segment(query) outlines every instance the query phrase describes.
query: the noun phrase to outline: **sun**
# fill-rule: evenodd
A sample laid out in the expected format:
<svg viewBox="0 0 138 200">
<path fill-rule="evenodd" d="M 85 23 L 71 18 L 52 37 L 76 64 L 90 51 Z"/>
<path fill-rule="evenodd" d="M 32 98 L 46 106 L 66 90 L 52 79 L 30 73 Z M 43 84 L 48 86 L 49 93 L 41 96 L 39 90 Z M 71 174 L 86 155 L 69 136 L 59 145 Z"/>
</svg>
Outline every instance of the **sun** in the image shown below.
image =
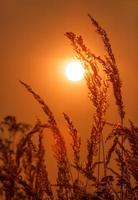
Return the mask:
<svg viewBox="0 0 138 200">
<path fill-rule="evenodd" d="M 83 79 L 84 75 L 84 70 L 80 62 L 81 61 L 72 61 L 70 62 L 66 65 L 65 72 L 67 78 L 71 81 L 81 81 L 79 80 Z"/>
</svg>

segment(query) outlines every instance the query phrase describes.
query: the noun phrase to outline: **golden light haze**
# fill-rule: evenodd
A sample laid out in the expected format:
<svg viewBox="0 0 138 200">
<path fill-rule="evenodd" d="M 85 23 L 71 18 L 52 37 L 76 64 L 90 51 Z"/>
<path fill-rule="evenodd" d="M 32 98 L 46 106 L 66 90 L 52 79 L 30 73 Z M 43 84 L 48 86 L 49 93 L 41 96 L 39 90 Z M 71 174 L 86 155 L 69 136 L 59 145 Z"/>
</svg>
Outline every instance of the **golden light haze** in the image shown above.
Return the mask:
<svg viewBox="0 0 138 200">
<path fill-rule="evenodd" d="M 63 34 L 67 31 L 72 31 L 82 35 L 88 47 L 98 55 L 104 55 L 102 43 L 91 24 L 86 14 L 89 13 L 98 20 L 100 24 L 104 27 L 109 34 L 110 39 L 117 61 L 123 83 L 123 95 L 128 115 L 127 117 L 138 124 L 138 108 L 137 110 L 138 94 L 137 80 L 138 68 L 137 66 L 138 62 L 136 52 L 138 52 L 137 38 L 138 30 L 138 0 L 120 0 L 79 0 L 55 1 L 32 0 L 16 1 L 7 0 L 2 2 L 0 7 L 1 11 L 1 38 L 0 81 L 0 116 L 1 118 L 7 115 L 15 115 L 20 120 L 25 121 L 34 122 L 37 117 L 45 119 L 38 104 L 34 100 L 24 89 L 17 80 L 22 80 L 31 85 L 33 89 L 39 93 L 55 113 L 60 125 L 63 126 L 62 111 L 66 112 L 71 116 L 77 127 L 81 130 L 81 134 L 85 135 L 90 126 L 92 109 L 87 96 L 87 91 L 84 80 L 74 83 L 67 80 L 64 73 L 64 61 L 73 59 L 75 55 L 69 42 Z M 118 120 L 111 114 L 116 110 L 110 109 L 111 119 Z M 84 134 L 84 129 L 86 130 Z"/>
</svg>

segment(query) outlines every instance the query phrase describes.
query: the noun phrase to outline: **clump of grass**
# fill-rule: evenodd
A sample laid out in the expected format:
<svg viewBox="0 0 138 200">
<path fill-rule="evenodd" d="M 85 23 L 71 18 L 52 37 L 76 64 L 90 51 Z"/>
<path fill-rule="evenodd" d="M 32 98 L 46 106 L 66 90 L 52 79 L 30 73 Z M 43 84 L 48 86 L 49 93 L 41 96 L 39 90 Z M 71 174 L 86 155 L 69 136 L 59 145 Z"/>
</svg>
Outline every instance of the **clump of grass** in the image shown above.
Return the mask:
<svg viewBox="0 0 138 200">
<path fill-rule="evenodd" d="M 96 55 L 86 46 L 82 37 L 70 32 L 65 33 L 66 37 L 70 40 L 78 58 L 82 62 L 85 72 L 85 78 L 89 93 L 89 98 L 95 109 L 92 120 L 91 127 L 91 131 L 87 140 L 87 151 L 85 164 L 82 164 L 81 153 L 81 138 L 71 119 L 67 114 L 63 113 L 72 142 L 71 145 L 73 153 L 73 159 L 69 159 L 65 141 L 56 121 L 53 113 L 43 99 L 28 85 L 22 81 L 20 82 L 25 88 L 35 99 L 40 105 L 46 116 L 46 122 L 44 125 L 39 119 L 33 127 L 25 123 L 18 123 L 15 117 L 11 116 L 6 117 L 0 124 L 0 131 L 2 135 L 7 132 L 7 137 L 0 137 L 0 197 L 6 200 L 68 200 L 130 200 L 138 200 L 138 128 L 130 121 L 130 127 L 125 127 L 123 122 L 125 118 L 124 104 L 121 91 L 122 87 L 119 72 L 109 39 L 106 32 L 95 19 L 88 15 L 97 32 L 100 36 L 103 42 L 105 48 L 106 54 L 104 58 Z M 57 165 L 57 176 L 55 182 L 51 182 L 47 168 L 45 158 L 47 153 L 46 148 L 43 143 L 43 134 L 47 129 L 51 130 L 54 139 L 53 152 Z M 119 120 L 117 124 L 109 123 L 106 119 L 106 115 L 110 102 L 108 95 L 108 90 L 111 83 L 116 104 L 118 108 Z M 101 65 L 105 76 L 101 76 L 99 69 Z M 21 135 L 15 145 L 15 138 L 17 134 Z M 108 150 L 105 148 L 108 141 L 111 144 Z M 106 132 L 109 128 L 110 132 L 107 137 Z M 77 175 L 72 172 L 76 169 Z"/>
</svg>

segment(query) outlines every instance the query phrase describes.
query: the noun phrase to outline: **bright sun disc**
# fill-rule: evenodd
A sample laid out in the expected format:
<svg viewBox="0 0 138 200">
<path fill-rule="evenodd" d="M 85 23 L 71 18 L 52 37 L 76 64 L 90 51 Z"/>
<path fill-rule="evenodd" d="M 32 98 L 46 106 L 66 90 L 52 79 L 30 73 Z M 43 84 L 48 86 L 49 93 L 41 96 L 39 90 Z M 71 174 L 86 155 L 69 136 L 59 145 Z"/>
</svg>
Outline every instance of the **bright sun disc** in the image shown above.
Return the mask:
<svg viewBox="0 0 138 200">
<path fill-rule="evenodd" d="M 81 81 L 79 80 L 83 79 L 84 74 L 84 70 L 80 62 L 78 61 L 73 61 L 68 64 L 67 65 L 65 71 L 65 73 L 68 79 L 72 81 Z"/>
</svg>

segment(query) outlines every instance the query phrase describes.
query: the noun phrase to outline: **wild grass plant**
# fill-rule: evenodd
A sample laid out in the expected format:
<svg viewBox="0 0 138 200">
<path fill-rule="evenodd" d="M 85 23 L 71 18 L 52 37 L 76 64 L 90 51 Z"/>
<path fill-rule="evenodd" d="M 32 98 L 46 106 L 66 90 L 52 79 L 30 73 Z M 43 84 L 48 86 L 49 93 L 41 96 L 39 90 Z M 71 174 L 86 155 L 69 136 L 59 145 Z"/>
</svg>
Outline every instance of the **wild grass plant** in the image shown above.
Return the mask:
<svg viewBox="0 0 138 200">
<path fill-rule="evenodd" d="M 18 123 L 15 117 L 9 116 L 5 118 L 1 121 L 0 126 L 1 135 L 8 134 L 7 139 L 1 136 L 0 143 L 0 198 L 7 200 L 84 200 L 138 200 L 138 129 L 130 120 L 130 127 L 124 126 L 125 114 L 124 104 L 122 94 L 122 82 L 121 82 L 118 68 L 107 33 L 99 24 L 96 20 L 89 15 L 92 24 L 103 41 L 106 53 L 105 57 L 98 56 L 88 48 L 86 46 L 82 37 L 70 32 L 66 32 L 65 36 L 69 39 L 78 58 L 82 62 L 85 72 L 85 78 L 89 93 L 89 98 L 95 109 L 92 121 L 91 131 L 87 140 L 87 152 L 85 156 L 86 162 L 82 164 L 81 153 L 81 138 L 70 117 L 65 112 L 63 115 L 67 125 L 68 131 L 72 141 L 71 145 L 73 153 L 73 159 L 68 158 L 68 150 L 62 132 L 59 128 L 53 113 L 43 99 L 28 85 L 20 80 L 20 82 L 40 105 L 46 116 L 47 120 L 45 124 L 38 120 L 33 127 L 25 123 Z M 55 183 L 51 182 L 45 161 L 46 149 L 43 138 L 43 133 L 46 129 L 50 130 L 54 139 L 53 152 L 57 165 L 57 175 Z M 108 96 L 110 84 L 112 87 L 116 105 L 118 110 L 118 123 L 113 123 L 105 117 L 110 105 L 110 100 Z M 20 136 L 15 145 L 15 137 L 20 131 Z M 104 76 L 101 76 L 99 69 L 102 65 Z M 110 134 L 105 138 L 105 131 L 110 130 Z M 110 147 L 108 151 L 105 151 L 107 144 L 108 145 L 110 140 Z M 115 162 L 115 167 L 112 167 L 112 162 Z M 78 173 L 72 173 L 73 169 Z M 101 172 L 103 169 L 103 175 Z"/>
</svg>

